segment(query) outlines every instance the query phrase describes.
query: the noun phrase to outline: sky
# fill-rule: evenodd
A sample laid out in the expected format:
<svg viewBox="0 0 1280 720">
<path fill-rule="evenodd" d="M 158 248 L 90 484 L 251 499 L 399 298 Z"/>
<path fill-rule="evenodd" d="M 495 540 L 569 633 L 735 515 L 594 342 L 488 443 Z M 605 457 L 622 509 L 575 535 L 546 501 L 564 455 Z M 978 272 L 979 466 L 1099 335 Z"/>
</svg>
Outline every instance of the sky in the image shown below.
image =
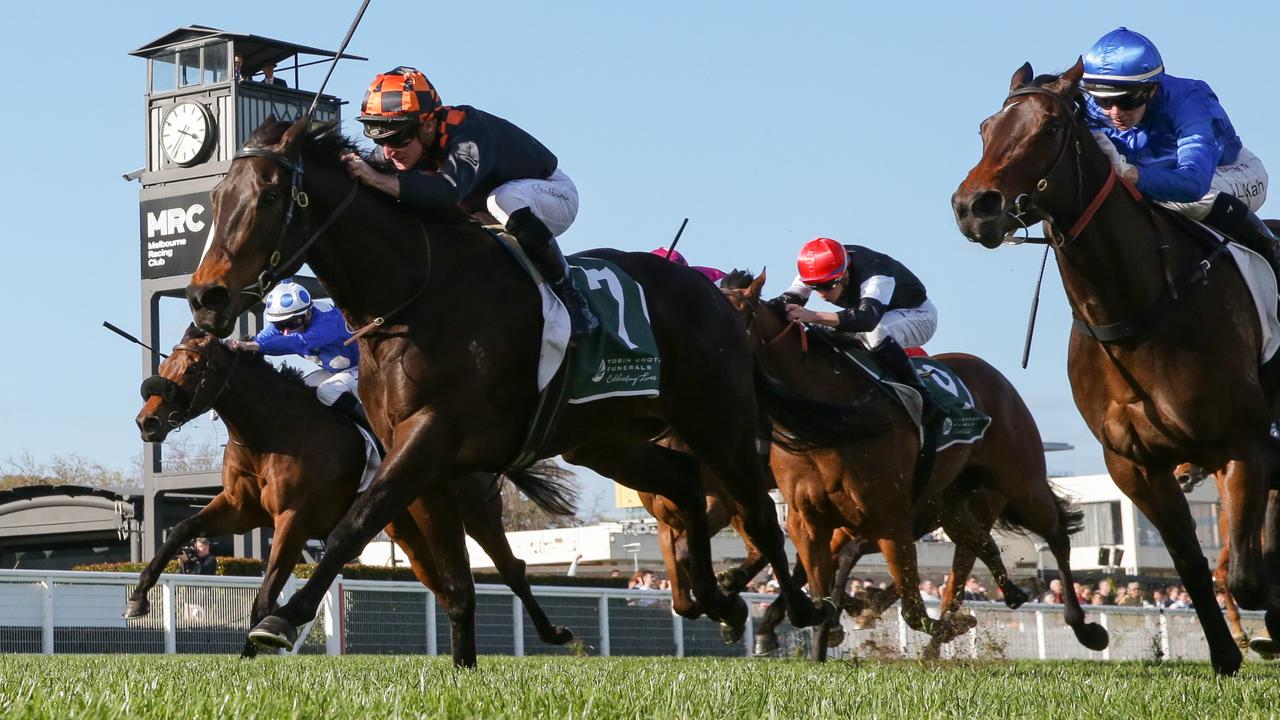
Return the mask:
<svg viewBox="0 0 1280 720">
<path fill-rule="evenodd" d="M 1041 73 L 1065 69 L 1101 35 L 1123 24 L 1156 42 L 1171 74 L 1205 80 L 1215 89 L 1247 148 L 1280 168 L 1280 137 L 1266 134 L 1277 113 L 1273 80 L 1280 68 L 1274 49 L 1280 4 L 1237 1 L 1220 13 L 1190 2 L 1042 3 L 667 2 L 529 2 L 431 3 L 373 0 L 348 50 L 371 60 L 339 63 L 327 91 L 354 103 L 344 109 L 344 129 L 358 136 L 358 103 L 372 75 L 403 63 L 421 68 L 448 104 L 471 104 L 514 121 L 551 147 L 580 190 L 581 214 L 560 241 L 567 252 L 602 246 L 644 251 L 668 243 L 683 217 L 691 219 L 678 248 L 695 264 L 769 270 L 768 293 L 780 292 L 794 274 L 796 250 L 809 238 L 825 236 L 878 249 L 906 263 L 924 282 L 941 318 L 929 351 L 977 353 L 1009 377 L 1031 407 L 1044 438 L 1076 447 L 1048 455 L 1051 473 L 1103 473 L 1101 452 L 1074 407 L 1064 367 L 1070 317 L 1052 261 L 1046 275 L 1030 368 L 1019 368 L 1028 309 L 1042 250 L 1028 246 L 986 250 L 965 240 L 954 226 L 949 196 L 980 156 L 979 121 L 999 108 L 1012 73 L 1027 60 Z M 73 452 L 113 467 L 129 468 L 142 448 L 133 419 L 140 406 L 141 351 L 101 329 L 102 319 L 136 331 L 140 321 L 138 185 L 120 177 L 144 163 L 145 62 L 126 53 L 180 26 L 200 24 L 331 49 L 337 47 L 360 2 L 56 2 L 3 4 L 0 17 L 8 33 L 0 49 L 0 126 L 7 172 L 0 180 L 0 315 L 6 328 L 0 383 L 0 460 L 27 452 L 38 461 Z M 612 503 L 608 483 L 587 477 L 588 502 Z M 323 71 L 313 69 L 302 85 L 317 87 Z M 216 432 L 206 418 L 189 435 Z M 1279 216 L 1272 201 L 1261 214 Z"/>
</svg>

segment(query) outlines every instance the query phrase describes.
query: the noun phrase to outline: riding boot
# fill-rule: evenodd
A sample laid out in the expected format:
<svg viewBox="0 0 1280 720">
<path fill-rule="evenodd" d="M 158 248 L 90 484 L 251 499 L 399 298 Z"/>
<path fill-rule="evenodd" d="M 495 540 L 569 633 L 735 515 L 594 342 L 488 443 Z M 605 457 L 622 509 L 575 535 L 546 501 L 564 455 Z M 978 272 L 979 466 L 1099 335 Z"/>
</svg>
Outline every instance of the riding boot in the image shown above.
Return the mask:
<svg viewBox="0 0 1280 720">
<path fill-rule="evenodd" d="M 894 338 L 890 337 L 884 340 L 872 353 L 889 376 L 889 380 L 909 386 L 919 392 L 922 400 L 922 424 L 931 425 L 941 420 L 942 412 L 912 365 L 909 357 L 899 343 Z"/>
<path fill-rule="evenodd" d="M 350 420 L 359 427 L 367 431 L 374 442 L 380 455 L 385 456 L 385 451 L 373 430 L 362 404 L 356 396 L 349 392 L 343 392 L 334 402 L 331 406 L 343 416 Z"/>
<path fill-rule="evenodd" d="M 571 339 L 576 341 L 590 336 L 599 326 L 599 321 L 589 307 L 585 298 L 569 279 L 568 265 L 553 235 L 541 220 L 528 208 L 521 208 L 511 214 L 505 227 L 518 241 L 521 247 L 568 311 L 571 323 Z"/>
<path fill-rule="evenodd" d="M 1269 264 L 1280 283 L 1280 242 L 1265 223 L 1253 213 L 1243 201 L 1230 193 L 1222 192 L 1217 197 L 1207 217 L 1203 220 L 1206 224 L 1229 235 L 1233 239 L 1262 256 Z"/>
</svg>

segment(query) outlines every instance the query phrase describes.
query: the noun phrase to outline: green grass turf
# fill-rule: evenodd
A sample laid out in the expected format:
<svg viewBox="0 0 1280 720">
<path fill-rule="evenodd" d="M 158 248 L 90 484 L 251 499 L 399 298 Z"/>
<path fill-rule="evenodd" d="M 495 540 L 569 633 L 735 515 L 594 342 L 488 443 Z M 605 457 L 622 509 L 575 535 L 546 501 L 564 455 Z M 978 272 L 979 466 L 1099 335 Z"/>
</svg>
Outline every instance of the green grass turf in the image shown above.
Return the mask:
<svg viewBox="0 0 1280 720">
<path fill-rule="evenodd" d="M 771 661 L 652 658 L 534 658 L 482 657 L 476 671 L 454 671 L 447 658 L 370 656 L 270 658 L 247 661 L 221 656 L 0 656 L 0 716 L 7 718 L 396 718 L 400 717 L 711 718 L 797 717 L 838 719 L 904 717 L 934 720 L 950 717 L 977 718 L 1235 718 L 1280 714 L 1280 665 L 1250 662 L 1236 678 L 1217 679 L 1205 663 L 999 662 L 832 662 L 820 667 L 801 661 Z"/>
</svg>

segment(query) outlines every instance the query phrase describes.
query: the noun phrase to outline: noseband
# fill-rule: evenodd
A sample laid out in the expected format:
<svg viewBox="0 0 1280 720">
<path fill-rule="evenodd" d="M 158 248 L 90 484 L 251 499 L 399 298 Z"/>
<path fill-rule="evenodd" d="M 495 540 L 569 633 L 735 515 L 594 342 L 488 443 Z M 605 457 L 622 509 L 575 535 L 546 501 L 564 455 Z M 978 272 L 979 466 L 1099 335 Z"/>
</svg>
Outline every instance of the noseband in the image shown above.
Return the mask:
<svg viewBox="0 0 1280 720">
<path fill-rule="evenodd" d="M 174 347 L 174 352 L 181 350 L 196 354 L 203 362 L 200 378 L 192 392 L 188 394 L 181 386 L 169 379 L 159 375 L 153 375 L 144 380 L 141 386 L 141 394 L 144 401 L 153 396 L 158 396 L 168 403 L 179 408 L 169 414 L 168 422 L 171 428 L 176 429 L 197 415 L 211 408 L 226 390 L 240 359 L 240 353 L 236 352 L 232 365 L 226 372 L 215 392 L 210 396 L 204 389 L 209 386 L 211 372 L 213 368 L 212 355 L 206 349 L 196 346 L 179 344 Z M 208 396 L 207 402 L 203 401 L 202 395 Z"/>
<path fill-rule="evenodd" d="M 1037 204 L 1037 199 L 1062 182 L 1057 177 L 1062 171 L 1065 159 L 1070 155 L 1074 169 L 1074 194 L 1078 211 L 1078 219 L 1066 234 L 1056 233 L 1058 241 L 1054 243 L 1057 247 L 1064 247 L 1072 243 L 1081 235 L 1111 191 L 1118 177 L 1113 164 L 1108 161 L 1108 175 L 1102 187 L 1089 203 L 1085 206 L 1081 140 L 1076 132 L 1076 110 L 1054 91 L 1038 86 L 1026 86 L 1012 91 L 1005 100 L 1005 105 L 1015 98 L 1036 95 L 1049 97 L 1065 117 L 1067 124 L 1067 133 L 1050 169 L 1037 183 L 1031 192 L 1017 195 L 1008 214 L 1026 230 L 1028 225 L 1023 218 L 1029 214 L 1047 222 L 1052 219 L 1047 210 Z M 1121 183 L 1136 201 L 1142 199 L 1141 193 L 1122 178 Z"/>
<path fill-rule="evenodd" d="M 315 231 L 285 261 L 281 261 L 287 235 L 295 214 L 295 207 L 304 210 L 309 206 L 309 197 L 303 186 L 304 168 L 301 155 L 296 161 L 277 151 L 259 147 L 245 147 L 233 155 L 232 161 L 246 158 L 261 157 L 275 162 L 291 173 L 290 201 L 285 212 L 285 217 L 267 268 L 260 273 L 255 283 L 244 288 L 241 292 L 263 298 L 281 279 L 290 275 L 299 267 L 306 252 L 347 208 L 355 198 L 359 187 L 359 181 L 354 179 L 351 189 L 346 196 Z"/>
</svg>

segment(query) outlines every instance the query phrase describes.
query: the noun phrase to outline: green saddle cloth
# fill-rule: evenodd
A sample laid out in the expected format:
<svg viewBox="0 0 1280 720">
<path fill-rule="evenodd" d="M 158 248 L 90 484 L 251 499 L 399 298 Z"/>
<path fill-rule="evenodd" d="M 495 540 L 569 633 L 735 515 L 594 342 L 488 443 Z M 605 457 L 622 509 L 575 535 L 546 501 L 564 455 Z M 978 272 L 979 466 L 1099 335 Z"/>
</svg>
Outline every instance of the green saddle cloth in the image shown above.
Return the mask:
<svg viewBox="0 0 1280 720">
<path fill-rule="evenodd" d="M 568 256 L 571 281 L 584 296 L 602 326 L 592 337 L 569 346 L 570 354 L 567 402 L 579 404 L 606 398 L 632 396 L 655 397 L 659 395 L 660 359 L 649 316 L 643 288 L 616 265 L 600 259 L 578 255 Z"/>
<path fill-rule="evenodd" d="M 911 357 L 912 363 L 932 398 L 944 413 L 938 434 L 937 451 L 955 444 L 969 444 L 982 439 L 992 419 L 977 409 L 972 394 L 962 380 L 942 362 L 932 357 Z M 836 350 L 878 382 L 890 387 L 890 395 L 901 400 L 903 392 L 918 395 L 913 389 L 894 381 L 883 369 L 872 354 L 851 338 L 847 341 L 838 333 L 830 332 L 822 334 Z"/>
</svg>

